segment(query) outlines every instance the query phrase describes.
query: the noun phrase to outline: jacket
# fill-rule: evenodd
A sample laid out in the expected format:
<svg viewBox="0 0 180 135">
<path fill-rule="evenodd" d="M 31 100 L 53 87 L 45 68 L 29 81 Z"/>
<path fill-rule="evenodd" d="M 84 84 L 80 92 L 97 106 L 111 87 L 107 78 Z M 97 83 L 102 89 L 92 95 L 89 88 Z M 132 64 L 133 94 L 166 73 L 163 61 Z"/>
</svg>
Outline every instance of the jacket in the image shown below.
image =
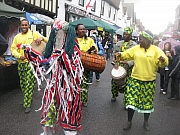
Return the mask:
<svg viewBox="0 0 180 135">
<path fill-rule="evenodd" d="M 176 56 L 175 56 L 171 66 L 170 67 L 170 72 L 169 77 L 174 78 L 180 78 L 180 46 L 175 46 L 175 49 L 174 47 L 176 54 Z"/>
</svg>

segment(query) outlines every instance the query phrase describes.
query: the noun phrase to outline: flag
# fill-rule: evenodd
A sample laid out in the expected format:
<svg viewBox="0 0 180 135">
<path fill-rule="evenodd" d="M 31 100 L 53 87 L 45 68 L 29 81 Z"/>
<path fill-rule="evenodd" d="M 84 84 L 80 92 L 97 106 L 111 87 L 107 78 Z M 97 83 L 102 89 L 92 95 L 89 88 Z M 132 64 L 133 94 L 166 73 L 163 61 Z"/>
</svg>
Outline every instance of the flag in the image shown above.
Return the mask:
<svg viewBox="0 0 180 135">
<path fill-rule="evenodd" d="M 92 8 L 93 7 L 96 0 L 87 0 L 86 8 L 86 12 L 90 12 Z"/>
</svg>

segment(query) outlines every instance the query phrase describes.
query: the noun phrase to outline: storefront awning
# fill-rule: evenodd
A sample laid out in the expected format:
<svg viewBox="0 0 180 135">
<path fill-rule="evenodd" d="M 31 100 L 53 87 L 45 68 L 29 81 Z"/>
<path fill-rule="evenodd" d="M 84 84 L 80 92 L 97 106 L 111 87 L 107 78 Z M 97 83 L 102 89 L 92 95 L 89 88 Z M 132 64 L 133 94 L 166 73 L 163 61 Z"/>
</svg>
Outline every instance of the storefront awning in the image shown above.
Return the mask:
<svg viewBox="0 0 180 135">
<path fill-rule="evenodd" d="M 26 17 L 26 13 L 17 9 L 5 4 L 1 2 L 0 3 L 0 16 L 13 17 L 19 17 L 17 18 L 22 17 Z"/>
</svg>

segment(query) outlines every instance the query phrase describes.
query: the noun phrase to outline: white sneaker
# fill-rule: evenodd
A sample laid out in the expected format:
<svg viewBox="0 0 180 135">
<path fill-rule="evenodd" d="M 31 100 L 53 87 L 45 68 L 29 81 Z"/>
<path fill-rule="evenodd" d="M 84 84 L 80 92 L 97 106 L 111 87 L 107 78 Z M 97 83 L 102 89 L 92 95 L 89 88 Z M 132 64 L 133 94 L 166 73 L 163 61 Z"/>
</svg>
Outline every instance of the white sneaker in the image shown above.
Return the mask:
<svg viewBox="0 0 180 135">
<path fill-rule="evenodd" d="M 164 92 L 163 91 L 163 95 L 166 95 L 168 93 Z"/>
</svg>

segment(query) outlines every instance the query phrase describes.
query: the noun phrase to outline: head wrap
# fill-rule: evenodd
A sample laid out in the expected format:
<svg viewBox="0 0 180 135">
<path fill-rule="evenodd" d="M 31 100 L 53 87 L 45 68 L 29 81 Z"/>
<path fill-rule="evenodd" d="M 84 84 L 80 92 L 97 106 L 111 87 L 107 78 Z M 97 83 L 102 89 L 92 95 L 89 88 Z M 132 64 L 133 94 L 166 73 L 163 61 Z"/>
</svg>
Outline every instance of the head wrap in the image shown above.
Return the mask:
<svg viewBox="0 0 180 135">
<path fill-rule="evenodd" d="M 152 40 L 153 36 L 152 36 L 146 32 L 144 31 L 142 31 L 141 34 L 143 37 L 149 39 L 147 40 Z"/>
<path fill-rule="evenodd" d="M 126 33 L 131 35 L 133 31 L 134 30 L 130 27 L 126 27 L 125 29 L 124 27 L 124 32 L 126 32 Z"/>
</svg>

